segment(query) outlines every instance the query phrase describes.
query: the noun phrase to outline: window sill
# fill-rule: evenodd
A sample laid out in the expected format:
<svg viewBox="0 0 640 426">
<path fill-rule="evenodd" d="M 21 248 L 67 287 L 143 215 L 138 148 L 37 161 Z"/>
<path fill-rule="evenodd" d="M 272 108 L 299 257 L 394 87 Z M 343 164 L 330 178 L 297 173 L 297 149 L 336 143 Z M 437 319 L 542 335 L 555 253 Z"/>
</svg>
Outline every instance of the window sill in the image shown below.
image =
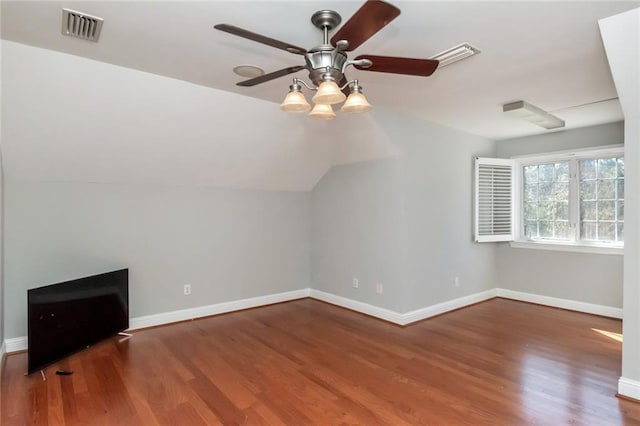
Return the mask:
<svg viewBox="0 0 640 426">
<path fill-rule="evenodd" d="M 624 251 L 624 247 L 614 247 L 598 245 L 586 245 L 562 243 L 541 242 L 533 241 L 512 241 L 509 245 L 513 248 L 547 250 L 569 252 L 614 255 L 623 255 Z"/>
</svg>

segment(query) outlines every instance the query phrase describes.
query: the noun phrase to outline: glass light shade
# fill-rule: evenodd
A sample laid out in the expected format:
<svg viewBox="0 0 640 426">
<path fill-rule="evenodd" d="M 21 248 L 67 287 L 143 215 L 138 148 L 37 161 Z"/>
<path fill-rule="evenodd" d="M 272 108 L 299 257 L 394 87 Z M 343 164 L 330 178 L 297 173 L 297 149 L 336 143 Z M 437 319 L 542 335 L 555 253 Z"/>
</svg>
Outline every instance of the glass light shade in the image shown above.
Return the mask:
<svg viewBox="0 0 640 426">
<path fill-rule="evenodd" d="M 319 87 L 318 90 L 312 99 L 316 104 L 334 104 L 343 102 L 347 98 L 340 90 L 336 82 L 331 80 L 327 80 L 322 82 Z"/>
<path fill-rule="evenodd" d="M 342 107 L 340 111 L 347 113 L 356 113 L 367 112 L 371 110 L 372 106 L 368 102 L 365 96 L 361 93 L 351 93 Z"/>
<path fill-rule="evenodd" d="M 333 110 L 332 106 L 328 104 L 324 104 L 316 103 L 309 115 L 310 118 L 319 119 L 330 120 L 328 119 L 333 119 L 337 116 Z"/>
<path fill-rule="evenodd" d="M 311 107 L 307 101 L 304 95 L 299 91 L 290 91 L 286 96 L 283 102 L 280 106 L 280 109 L 283 111 L 293 113 L 300 113 L 308 111 Z"/>
</svg>

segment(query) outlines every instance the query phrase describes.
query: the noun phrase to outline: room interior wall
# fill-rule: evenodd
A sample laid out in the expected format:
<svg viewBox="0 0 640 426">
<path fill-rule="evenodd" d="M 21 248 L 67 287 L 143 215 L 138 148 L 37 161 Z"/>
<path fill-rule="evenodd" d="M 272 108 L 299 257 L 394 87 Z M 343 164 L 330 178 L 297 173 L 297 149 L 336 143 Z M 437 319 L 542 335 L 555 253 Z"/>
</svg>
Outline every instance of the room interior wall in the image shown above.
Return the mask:
<svg viewBox="0 0 640 426">
<path fill-rule="evenodd" d="M 472 173 L 474 155 L 495 155 L 493 142 L 407 116 L 371 113 L 375 122 L 393 145 L 387 158 L 333 167 L 321 180 L 312 191 L 311 225 L 312 281 L 313 288 L 340 296 L 403 313 L 485 290 L 494 287 L 493 276 L 494 246 L 477 244 L 472 241 Z M 353 288 L 353 278 L 359 278 L 359 288 Z M 383 285 L 383 295 L 376 292 L 378 283 Z M 456 275 L 460 286 L 454 285 Z"/>
<path fill-rule="evenodd" d="M 4 327 L 5 319 L 4 321 L 5 313 L 4 303 L 5 299 L 4 292 L 5 287 L 4 282 L 4 247 L 5 243 L 4 222 L 4 205 L 5 207 L 4 198 L 4 174 L 2 162 L 2 154 L 0 151 L 0 347 L 4 348 L 5 331 Z M 2 357 L 2 350 L 0 350 L 0 362 Z"/>
<path fill-rule="evenodd" d="M 3 104 L 12 105 L 2 116 L 12 125 L 1 134 L 9 143 L 6 177 L 6 282 L 5 339 L 26 335 L 26 288 L 125 266 L 131 267 L 131 317 L 141 316 L 309 287 L 403 313 L 496 287 L 496 244 L 477 244 L 472 241 L 473 157 L 496 155 L 496 143 L 413 117 L 376 108 L 372 113 L 330 123 L 295 120 L 273 108 L 273 104 L 86 59 L 3 41 Z M 93 101 L 88 106 L 85 97 L 67 99 L 70 90 L 78 90 Z M 182 296 L 182 285 L 192 284 L 193 296 Z M 243 115 L 225 113 L 226 109 L 243 111 Z M 353 277 L 359 278 L 359 289 L 353 289 Z M 376 293 L 376 284 L 383 284 L 383 294 Z M 249 124 L 243 118 L 248 114 L 256 119 Z M 336 165 L 316 184 L 332 164 Z"/>
<path fill-rule="evenodd" d="M 271 103 L 160 76 L 2 40 L 2 137 L 6 191 L 5 278 L 5 339 L 26 336 L 26 289 L 121 267 L 130 267 L 131 317 L 136 317 L 309 287 L 309 190 L 332 164 L 332 142 L 314 137 L 326 124 L 283 114 Z M 192 285 L 192 296 L 182 296 L 184 284 Z"/>
<path fill-rule="evenodd" d="M 310 195 L 306 192 L 238 190 L 157 185 L 140 185 L 34 182 L 18 182 L 6 180 L 6 298 L 7 338 L 26 335 L 26 299 L 27 289 L 88 275 L 128 267 L 130 276 L 130 316 L 135 317 L 295 290 L 309 288 L 309 213 Z M 182 295 L 184 284 L 191 284 L 191 296 Z"/>
<path fill-rule="evenodd" d="M 333 136 L 324 130 L 327 123 L 303 119 L 299 116 L 284 114 L 270 102 L 226 92 L 182 81 L 57 52 L 2 40 L 2 46 L 3 142 L 6 179 L 30 181 L 137 183 L 207 186 L 247 189 L 309 191 L 331 165 Z"/>
<path fill-rule="evenodd" d="M 496 257 L 496 281 L 498 287 L 522 292 L 621 308 L 622 304 L 623 270 L 623 255 L 616 255 L 564 252 L 510 247 L 509 243 L 498 243 Z M 501 158 L 609 145 L 624 144 L 624 123 L 620 122 L 521 138 L 497 141 L 497 155 Z"/>
<path fill-rule="evenodd" d="M 624 288 L 623 335 L 622 366 L 621 377 L 618 384 L 618 392 L 622 395 L 640 400 L 640 334 L 640 61 L 638 55 L 640 48 L 640 8 L 598 21 L 609 64 L 625 118 L 625 208 L 626 212 L 625 221 Z"/>
</svg>

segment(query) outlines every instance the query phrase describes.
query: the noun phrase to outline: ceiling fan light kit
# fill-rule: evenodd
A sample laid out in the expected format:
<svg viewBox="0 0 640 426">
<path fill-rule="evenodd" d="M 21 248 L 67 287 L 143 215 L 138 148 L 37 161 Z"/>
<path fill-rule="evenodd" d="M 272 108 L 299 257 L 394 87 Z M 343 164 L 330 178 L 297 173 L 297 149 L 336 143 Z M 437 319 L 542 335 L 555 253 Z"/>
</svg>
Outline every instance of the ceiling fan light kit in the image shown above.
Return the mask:
<svg viewBox="0 0 640 426">
<path fill-rule="evenodd" d="M 540 108 L 521 100 L 503 105 L 503 112 L 508 115 L 516 118 L 523 119 L 546 129 L 551 129 L 560 128 L 565 126 L 565 121 L 551 114 Z"/>
<path fill-rule="evenodd" d="M 355 80 L 351 90 L 351 93 L 348 97 L 346 101 L 342 106 L 341 111 L 347 113 L 359 113 L 371 111 L 372 107 L 369 103 L 366 98 L 362 93 L 362 89 L 359 85 L 357 80 Z"/>
<path fill-rule="evenodd" d="M 329 104 L 316 103 L 314 107 L 309 114 L 310 118 L 327 120 L 334 119 L 336 115 L 331 105 Z"/>
<path fill-rule="evenodd" d="M 439 61 L 435 59 L 421 59 L 368 55 L 361 55 L 350 61 L 346 52 L 353 51 L 399 15 L 400 9 L 382 0 L 367 0 L 341 28 L 329 40 L 329 32 L 338 26 L 343 21 L 337 12 L 330 10 L 321 10 L 314 13 L 311 18 L 311 23 L 323 32 L 322 44 L 307 50 L 297 46 L 226 24 L 218 24 L 213 28 L 295 54 L 305 56 L 305 66 L 293 66 L 237 83 L 240 86 L 249 87 L 305 69 L 309 71 L 310 85 L 294 77 L 289 91 L 279 109 L 286 112 L 302 112 L 310 110 L 310 106 L 302 93 L 302 86 L 317 93 L 312 98 L 315 105 L 309 115 L 311 118 L 332 119 L 336 116 L 331 105 L 344 102 L 341 112 L 356 113 L 371 111 L 372 107 L 365 97 L 356 79 L 348 80 L 345 74 L 346 67 L 352 65 L 359 70 L 429 77 L 438 67 Z"/>
<path fill-rule="evenodd" d="M 315 95 L 313 96 L 312 101 L 317 104 L 335 104 L 340 103 L 345 101 L 346 97 L 344 93 L 340 89 L 335 81 L 331 80 L 326 80 L 321 82 L 319 86 Z"/>
</svg>

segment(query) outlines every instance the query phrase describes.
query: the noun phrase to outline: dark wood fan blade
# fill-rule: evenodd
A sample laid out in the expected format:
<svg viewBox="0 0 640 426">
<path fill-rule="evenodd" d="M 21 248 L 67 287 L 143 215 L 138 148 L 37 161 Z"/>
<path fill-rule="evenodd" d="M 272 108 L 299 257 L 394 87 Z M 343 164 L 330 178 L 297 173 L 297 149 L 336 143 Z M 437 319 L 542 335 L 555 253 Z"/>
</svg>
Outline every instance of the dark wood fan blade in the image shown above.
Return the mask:
<svg viewBox="0 0 640 426">
<path fill-rule="evenodd" d="M 435 72 L 439 64 L 439 60 L 427 59 L 421 59 L 381 56 L 368 55 L 360 55 L 355 60 L 368 59 L 372 61 L 372 66 L 367 68 L 356 65 L 354 65 L 358 70 L 380 72 L 420 76 L 430 76 Z"/>
<path fill-rule="evenodd" d="M 296 46 L 271 38 L 234 26 L 226 24 L 219 24 L 214 26 L 215 29 L 222 31 L 241 37 L 287 51 L 294 54 L 298 54 L 303 55 L 307 53 L 306 49 Z"/>
<path fill-rule="evenodd" d="M 331 39 L 331 42 L 334 47 L 339 40 L 346 40 L 350 43 L 345 51 L 353 51 L 381 29 L 388 24 L 400 14 L 400 9 L 390 4 L 380 0 L 367 0 L 361 7 L 337 32 Z"/>
<path fill-rule="evenodd" d="M 295 66 L 286 68 L 257 77 L 237 83 L 238 86 L 249 87 L 269 81 L 286 75 L 294 73 L 306 68 L 306 66 Z"/>
</svg>

